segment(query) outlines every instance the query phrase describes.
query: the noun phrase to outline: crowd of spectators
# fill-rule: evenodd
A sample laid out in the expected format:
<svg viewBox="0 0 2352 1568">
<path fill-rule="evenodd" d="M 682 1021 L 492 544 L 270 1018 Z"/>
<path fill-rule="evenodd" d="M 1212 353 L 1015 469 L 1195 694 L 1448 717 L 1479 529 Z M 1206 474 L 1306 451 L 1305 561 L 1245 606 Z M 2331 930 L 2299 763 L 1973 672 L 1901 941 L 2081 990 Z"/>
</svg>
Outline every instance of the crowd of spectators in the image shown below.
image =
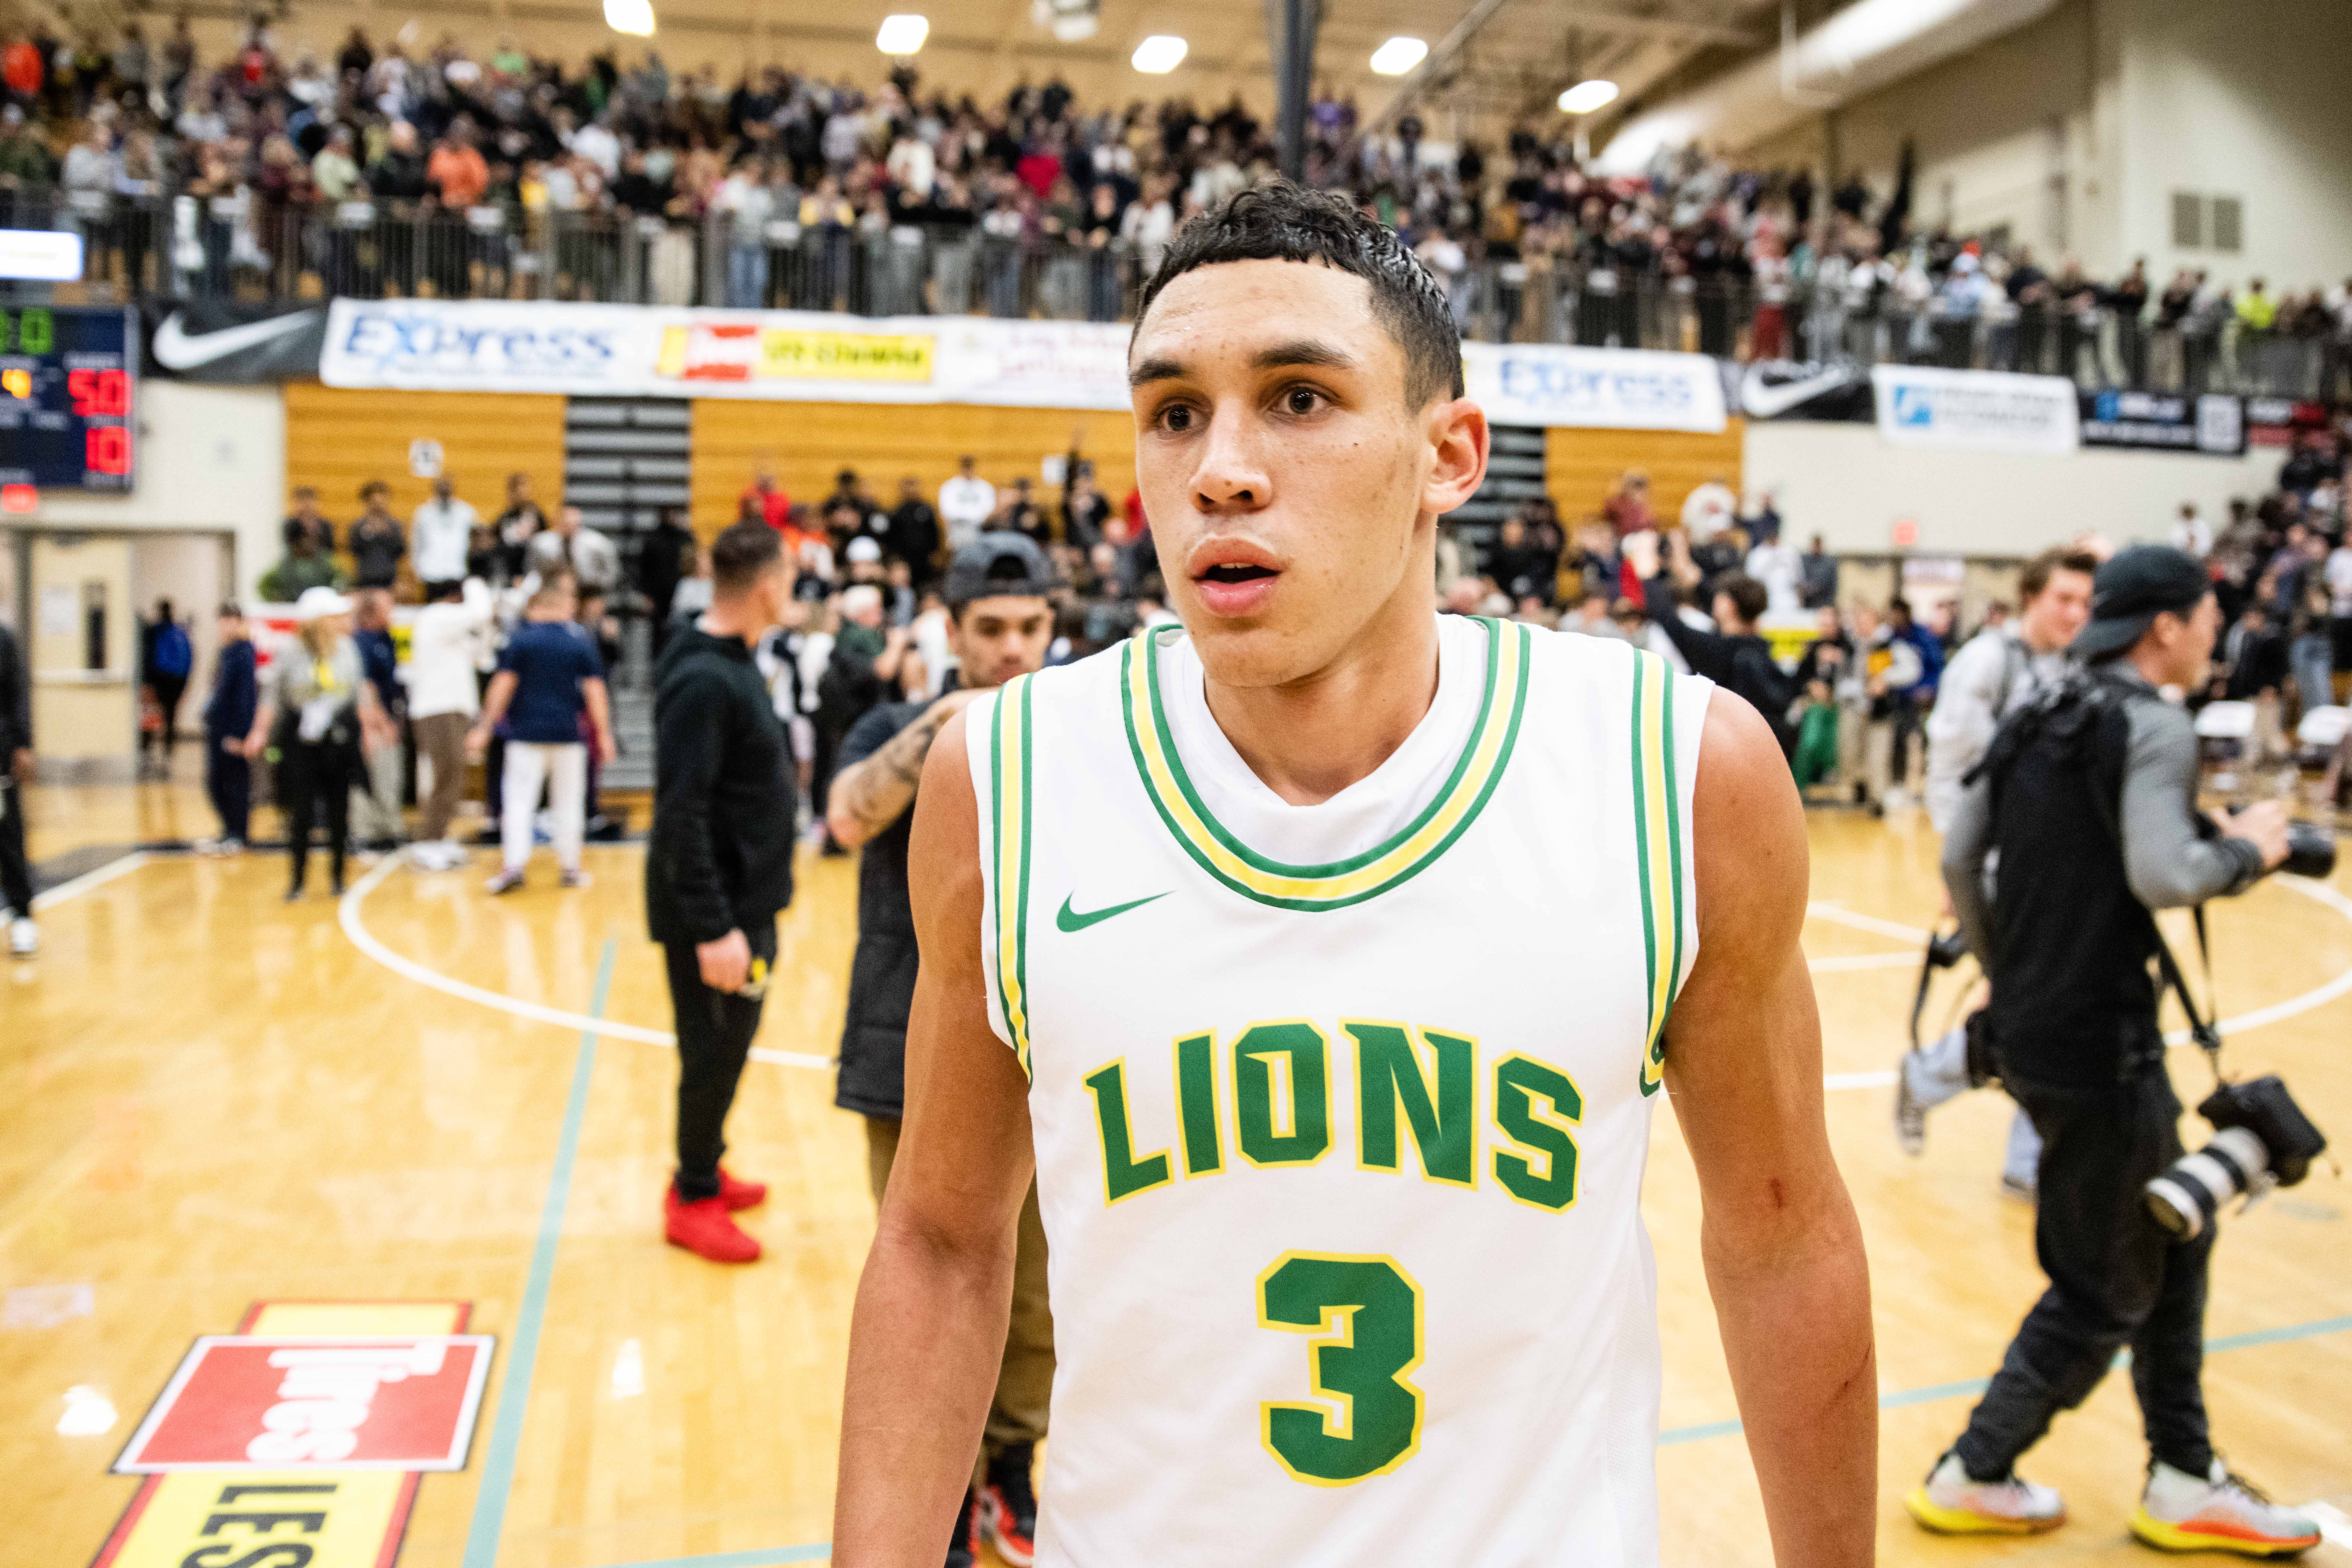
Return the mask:
<svg viewBox="0 0 2352 1568">
<path fill-rule="evenodd" d="M 928 86 L 909 64 L 872 83 L 833 82 L 783 68 L 671 70 L 656 49 L 625 68 L 608 51 L 574 68 L 529 55 L 509 37 L 480 54 L 448 37 L 423 51 L 353 30 L 332 56 L 283 54 L 261 22 L 228 60 L 200 60 L 184 15 L 153 44 L 134 18 L 112 35 L 16 37 L 0 44 L 0 204 L 53 195 L 91 236 L 101 275 L 160 286 L 169 271 L 222 285 L 241 267 L 286 288 L 307 268 L 337 291 L 521 289 L 506 240 L 552 216 L 639 217 L 710 238 L 705 265 L 690 244 L 632 263 L 643 296 L 674 302 L 772 303 L 1116 318 L 1179 224 L 1276 168 L 1270 126 L 1239 99 L 1206 110 L 1185 99 L 1087 105 L 1056 78 L 987 100 Z M 2095 382 L 2331 391 L 2347 372 L 2352 284 L 2274 290 L 2268 279 L 2187 270 L 2159 282 L 2139 263 L 2109 279 L 1993 238 L 1952 234 L 1916 220 L 1908 161 L 1877 187 L 1855 174 L 1825 190 L 1811 173 L 1744 169 L 1693 150 L 1662 153 L 1641 174 L 1603 179 L 1579 159 L 1564 122 L 1513 129 L 1499 148 L 1433 141 L 1410 112 L 1379 136 L 1361 135 L 1353 100 L 1325 90 L 1311 104 L 1303 177 L 1346 192 L 1402 233 L 1448 288 L 1459 321 L 1481 335 L 1694 348 L 1725 356 L 1917 360 L 2053 370 Z M 965 238 L 1065 265 L 973 273 L 968 268 L 866 267 L 855 240 L 896 235 L 931 244 Z M 396 220 L 436 216 L 470 238 L 436 247 L 388 237 L 369 253 L 299 227 L 302 214 L 357 203 Z M 532 286 L 600 294 L 619 283 L 612 257 L 556 244 L 557 278 Z M 186 233 L 129 220 L 140 200 L 180 192 L 208 199 Z"/>
</svg>

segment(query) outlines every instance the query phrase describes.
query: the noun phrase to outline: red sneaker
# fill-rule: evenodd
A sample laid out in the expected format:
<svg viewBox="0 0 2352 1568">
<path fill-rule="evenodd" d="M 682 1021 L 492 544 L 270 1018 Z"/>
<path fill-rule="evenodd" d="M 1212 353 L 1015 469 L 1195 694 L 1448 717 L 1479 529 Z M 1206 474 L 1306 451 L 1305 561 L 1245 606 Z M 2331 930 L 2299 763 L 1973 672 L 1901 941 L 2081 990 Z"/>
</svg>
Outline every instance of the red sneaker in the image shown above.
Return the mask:
<svg viewBox="0 0 2352 1568">
<path fill-rule="evenodd" d="M 769 1189 L 766 1184 L 738 1180 L 722 1168 L 719 1172 L 720 1185 L 719 1198 L 729 1211 L 740 1211 L 758 1206 L 766 1200 Z"/>
<path fill-rule="evenodd" d="M 761 1256 L 761 1243 L 738 1226 L 729 1214 L 722 1196 L 684 1203 L 673 1186 L 666 1193 L 664 1205 L 666 1240 L 714 1262 L 750 1263 Z"/>
</svg>

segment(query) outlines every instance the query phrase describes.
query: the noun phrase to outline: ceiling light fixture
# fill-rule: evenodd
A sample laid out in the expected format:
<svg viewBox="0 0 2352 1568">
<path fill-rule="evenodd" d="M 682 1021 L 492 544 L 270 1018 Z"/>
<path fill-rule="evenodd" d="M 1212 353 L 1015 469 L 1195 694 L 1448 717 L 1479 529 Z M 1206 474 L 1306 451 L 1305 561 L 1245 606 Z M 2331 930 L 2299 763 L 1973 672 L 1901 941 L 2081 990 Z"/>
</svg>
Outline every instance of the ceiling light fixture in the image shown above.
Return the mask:
<svg viewBox="0 0 2352 1568">
<path fill-rule="evenodd" d="M 1135 69 L 1145 74 L 1167 74 L 1181 65 L 1188 51 L 1188 44 L 1182 37 L 1167 35 L 1154 35 L 1144 38 L 1132 54 L 1131 64 Z"/>
<path fill-rule="evenodd" d="M 656 32 L 656 22 L 650 0 L 604 0 L 603 12 L 607 26 L 614 31 L 635 37 L 650 37 Z"/>
<path fill-rule="evenodd" d="M 1580 82 L 1564 91 L 1558 100 L 1559 108 L 1564 112 L 1580 115 L 1592 112 L 1615 100 L 1620 96 L 1620 89 L 1615 82 L 1601 79 L 1591 79 Z"/>
<path fill-rule="evenodd" d="M 895 14 L 885 16 L 878 29 L 876 40 L 877 49 L 884 54 L 898 57 L 911 57 L 921 49 L 928 37 L 929 22 L 927 16 L 918 14 Z"/>
<path fill-rule="evenodd" d="M 1420 64 L 1427 55 L 1429 47 L 1422 38 L 1398 35 L 1388 39 L 1370 56 L 1370 66 L 1374 74 L 1389 77 L 1403 76 Z"/>
</svg>

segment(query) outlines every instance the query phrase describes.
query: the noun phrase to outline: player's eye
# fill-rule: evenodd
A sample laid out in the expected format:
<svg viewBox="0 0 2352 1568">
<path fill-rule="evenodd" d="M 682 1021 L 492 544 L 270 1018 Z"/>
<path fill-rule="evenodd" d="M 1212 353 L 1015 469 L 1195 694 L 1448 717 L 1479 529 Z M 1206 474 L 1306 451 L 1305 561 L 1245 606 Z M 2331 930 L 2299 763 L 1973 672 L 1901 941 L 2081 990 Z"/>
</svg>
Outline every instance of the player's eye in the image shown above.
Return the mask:
<svg viewBox="0 0 2352 1568">
<path fill-rule="evenodd" d="M 1282 395 L 1282 406 L 1292 416 L 1304 416 L 1315 413 L 1326 401 L 1322 394 L 1308 386 L 1297 385 L 1287 389 Z"/>
<path fill-rule="evenodd" d="M 1192 427 L 1193 410 L 1187 405 L 1176 404 L 1164 408 L 1160 414 L 1160 423 L 1163 428 L 1172 433 L 1185 432 Z"/>
</svg>

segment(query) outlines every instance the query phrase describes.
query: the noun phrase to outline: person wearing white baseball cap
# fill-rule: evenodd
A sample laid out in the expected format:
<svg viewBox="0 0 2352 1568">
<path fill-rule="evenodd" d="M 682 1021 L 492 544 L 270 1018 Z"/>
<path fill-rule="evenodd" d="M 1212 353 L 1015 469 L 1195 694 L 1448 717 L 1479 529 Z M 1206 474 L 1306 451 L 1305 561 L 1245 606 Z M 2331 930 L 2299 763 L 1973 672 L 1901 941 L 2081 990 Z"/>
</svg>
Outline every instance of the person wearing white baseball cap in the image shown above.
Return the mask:
<svg viewBox="0 0 2352 1568">
<path fill-rule="evenodd" d="M 267 755 L 274 768 L 276 795 L 287 825 L 291 872 L 287 901 L 298 900 L 303 893 L 312 826 L 323 807 L 333 892 L 343 891 L 350 792 L 354 779 L 363 776 L 362 749 L 396 742 L 396 733 L 362 672 L 359 653 L 350 636 L 352 600 L 330 586 L 305 589 L 295 605 L 300 641 L 275 660 L 264 681 L 262 698 L 243 749 L 247 759 Z"/>
</svg>

